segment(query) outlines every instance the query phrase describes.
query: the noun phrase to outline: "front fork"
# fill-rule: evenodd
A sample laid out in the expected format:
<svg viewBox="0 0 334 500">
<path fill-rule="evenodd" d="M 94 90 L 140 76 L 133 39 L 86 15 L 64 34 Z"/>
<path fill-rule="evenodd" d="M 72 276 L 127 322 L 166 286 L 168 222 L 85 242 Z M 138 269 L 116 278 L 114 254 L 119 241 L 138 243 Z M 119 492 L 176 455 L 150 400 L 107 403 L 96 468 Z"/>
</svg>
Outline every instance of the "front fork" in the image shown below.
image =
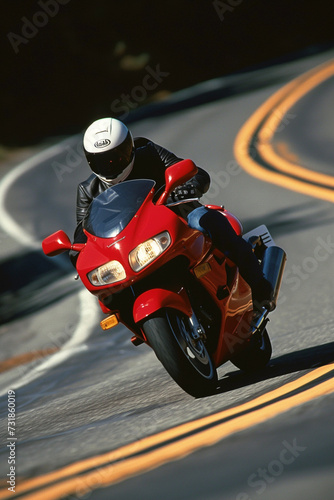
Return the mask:
<svg viewBox="0 0 334 500">
<path fill-rule="evenodd" d="M 189 316 L 189 324 L 192 338 L 196 343 L 199 339 L 205 341 L 206 339 L 206 335 L 204 330 L 202 326 L 199 322 L 195 313 L 192 310 L 192 314 L 190 318 Z"/>
</svg>

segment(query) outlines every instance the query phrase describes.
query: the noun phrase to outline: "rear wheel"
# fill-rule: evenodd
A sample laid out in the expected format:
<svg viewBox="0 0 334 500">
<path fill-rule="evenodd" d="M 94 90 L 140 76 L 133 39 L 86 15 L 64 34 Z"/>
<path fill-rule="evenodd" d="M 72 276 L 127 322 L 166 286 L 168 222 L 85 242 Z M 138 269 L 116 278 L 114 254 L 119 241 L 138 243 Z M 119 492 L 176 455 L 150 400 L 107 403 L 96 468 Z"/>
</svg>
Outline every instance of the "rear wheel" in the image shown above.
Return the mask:
<svg viewBox="0 0 334 500">
<path fill-rule="evenodd" d="M 195 339 L 193 337 L 189 322 L 189 318 L 178 311 L 170 309 L 160 310 L 157 315 L 145 321 L 143 325 L 143 329 L 150 345 L 154 351 L 157 357 L 170 375 L 179 386 L 189 394 L 195 397 L 202 397 L 211 394 L 215 391 L 217 384 L 217 373 L 210 356 L 201 338 Z"/>
<path fill-rule="evenodd" d="M 237 354 L 231 358 L 231 362 L 240 369 L 246 372 L 254 372 L 262 370 L 266 367 L 270 360 L 272 352 L 271 342 L 266 329 L 261 332 L 258 332 L 253 335 L 245 347 Z"/>
</svg>

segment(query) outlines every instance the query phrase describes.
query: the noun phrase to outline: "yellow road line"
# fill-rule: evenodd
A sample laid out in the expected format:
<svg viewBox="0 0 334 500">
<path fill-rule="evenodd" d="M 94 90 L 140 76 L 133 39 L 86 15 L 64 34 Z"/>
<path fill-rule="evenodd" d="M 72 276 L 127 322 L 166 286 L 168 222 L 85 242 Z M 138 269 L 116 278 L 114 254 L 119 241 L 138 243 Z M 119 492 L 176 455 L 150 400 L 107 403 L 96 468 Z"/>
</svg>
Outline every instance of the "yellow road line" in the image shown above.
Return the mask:
<svg viewBox="0 0 334 500">
<path fill-rule="evenodd" d="M 327 187 L 334 187 L 334 177 L 313 171 L 279 156 L 273 149 L 271 141 L 277 129 L 285 115 L 294 104 L 314 88 L 321 83 L 334 75 L 334 62 L 330 61 L 316 68 L 297 78 L 285 86 L 268 99 L 246 122 L 237 135 L 234 146 L 234 153 L 239 164 L 250 174 L 260 179 L 304 194 L 313 196 L 327 201 L 334 202 L 334 191 Z M 265 161 L 276 168 L 279 172 L 270 171 L 255 161 L 250 155 L 251 140 L 257 139 L 256 149 Z M 323 184 L 325 187 L 312 185 L 308 182 Z M 292 175 L 300 179 L 289 177 Z"/>
<path fill-rule="evenodd" d="M 24 498 L 38 500 L 43 498 L 56 499 L 66 494 L 76 493 L 78 488 L 82 491 L 86 488 L 98 487 L 104 484 L 111 484 L 136 474 L 160 465 L 170 460 L 181 458 L 201 447 L 208 446 L 235 432 L 248 428 L 304 402 L 330 392 L 334 392 L 334 379 L 322 383 L 316 387 L 306 390 L 301 394 L 293 395 L 282 401 L 274 402 L 278 398 L 283 397 L 320 378 L 334 370 L 334 363 L 316 369 L 298 379 L 242 405 L 193 421 L 178 426 L 122 447 L 116 450 L 72 464 L 63 468 L 36 478 L 17 483 L 16 494 L 28 493 Z M 1 490 L 0 499 L 13 497 L 13 493 Z M 39 492 L 30 493 L 34 488 L 38 488 L 45 487 Z M 217 424 L 211 429 L 202 430 L 206 426 Z M 259 409 L 257 407 L 271 402 L 269 406 Z M 227 422 L 220 423 L 220 420 L 235 417 Z M 157 450 L 149 451 L 151 447 L 160 446 Z M 249 410 L 253 412 L 246 415 L 239 415 Z M 167 442 L 174 439 L 179 439 L 174 443 Z M 50 485 L 54 481 L 63 481 L 56 484 Z M 186 436 L 193 432 L 197 433 L 192 436 Z M 141 453 L 139 457 L 132 456 Z"/>
<path fill-rule="evenodd" d="M 288 400 L 275 403 L 270 406 L 256 410 L 250 415 L 244 415 L 236 418 L 232 421 L 220 424 L 210 429 L 205 430 L 194 436 L 187 437 L 178 442 L 169 444 L 160 449 L 107 466 L 100 470 L 90 471 L 82 476 L 69 479 L 61 483 L 48 487 L 42 491 L 25 496 L 25 500 L 56 500 L 71 493 L 83 495 L 99 487 L 111 485 L 138 474 L 151 470 L 171 461 L 183 458 L 200 448 L 211 446 L 230 435 L 266 421 L 290 409 L 314 399 L 334 392 L 334 380 L 332 379 L 293 397 Z"/>
</svg>

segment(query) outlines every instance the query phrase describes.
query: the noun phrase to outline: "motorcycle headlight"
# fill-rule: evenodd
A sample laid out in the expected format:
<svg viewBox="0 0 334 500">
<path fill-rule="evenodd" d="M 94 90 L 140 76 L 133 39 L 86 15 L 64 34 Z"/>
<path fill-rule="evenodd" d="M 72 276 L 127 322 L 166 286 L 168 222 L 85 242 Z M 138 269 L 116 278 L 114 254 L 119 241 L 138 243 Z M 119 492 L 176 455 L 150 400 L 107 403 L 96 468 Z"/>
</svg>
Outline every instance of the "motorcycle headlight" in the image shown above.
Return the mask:
<svg viewBox="0 0 334 500">
<path fill-rule="evenodd" d="M 171 238 L 169 233 L 166 231 L 138 245 L 134 250 L 132 250 L 129 255 L 129 260 L 131 268 L 136 272 L 138 272 L 152 262 L 158 257 L 167 249 L 171 242 Z"/>
<path fill-rule="evenodd" d="M 126 278 L 126 274 L 124 269 L 121 263 L 115 260 L 107 263 L 99 267 L 88 273 L 88 278 L 91 283 L 95 286 L 101 286 L 114 283 L 122 280 Z"/>
</svg>

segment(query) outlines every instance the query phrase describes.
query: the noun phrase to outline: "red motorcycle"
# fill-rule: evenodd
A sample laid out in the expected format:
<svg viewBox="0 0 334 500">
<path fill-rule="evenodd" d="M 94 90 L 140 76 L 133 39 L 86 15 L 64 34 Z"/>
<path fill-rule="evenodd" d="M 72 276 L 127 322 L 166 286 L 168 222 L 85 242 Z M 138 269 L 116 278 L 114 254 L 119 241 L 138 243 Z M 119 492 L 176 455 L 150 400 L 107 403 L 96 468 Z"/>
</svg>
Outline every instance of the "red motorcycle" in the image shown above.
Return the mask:
<svg viewBox="0 0 334 500">
<path fill-rule="evenodd" d="M 195 398 L 213 393 L 218 385 L 216 369 L 228 360 L 244 371 L 253 371 L 265 367 L 271 358 L 271 344 L 266 329 L 268 310 L 264 308 L 254 314 L 251 289 L 238 272 L 237 266 L 213 245 L 209 237 L 189 227 L 175 203 L 167 203 L 171 192 L 196 174 L 197 168 L 191 160 L 184 160 L 166 169 L 164 192 L 155 190 L 155 181 L 145 179 L 126 181 L 109 188 L 93 200 L 84 222 L 84 231 L 87 236 L 87 243 L 73 244 L 62 230 L 45 238 L 42 244 L 44 253 L 50 257 L 71 249 L 78 252 L 77 272 L 86 288 L 98 298 L 103 312 L 109 315 L 100 322 L 103 329 L 108 329 L 121 322 L 134 334 L 131 339 L 134 345 L 145 343 L 151 347 L 169 374 L 180 387 Z M 273 302 L 275 307 L 286 258 L 285 252 L 275 245 L 266 227 L 261 226 L 243 236 L 253 245 L 253 250 L 261 263 L 265 277 L 272 283 L 275 292 Z M 242 235 L 242 227 L 238 219 L 222 207 L 210 206 L 227 218 L 238 235 Z"/>
</svg>

